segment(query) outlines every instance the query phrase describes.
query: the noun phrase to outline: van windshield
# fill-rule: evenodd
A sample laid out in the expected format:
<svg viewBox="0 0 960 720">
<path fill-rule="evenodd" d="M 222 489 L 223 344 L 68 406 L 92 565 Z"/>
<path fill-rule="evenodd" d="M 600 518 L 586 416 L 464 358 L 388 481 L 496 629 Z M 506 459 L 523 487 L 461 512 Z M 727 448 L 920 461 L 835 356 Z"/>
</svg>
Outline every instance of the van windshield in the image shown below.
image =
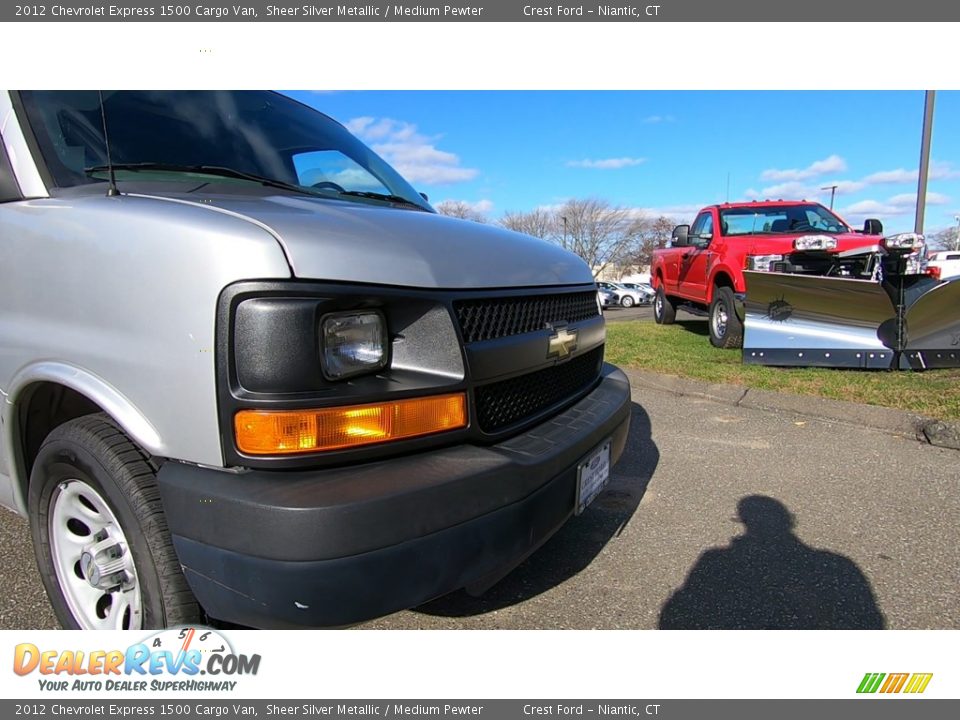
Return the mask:
<svg viewBox="0 0 960 720">
<path fill-rule="evenodd" d="M 118 182 L 137 180 L 193 182 L 203 179 L 213 182 L 254 182 L 333 199 L 406 206 L 432 211 L 429 205 L 394 169 L 334 120 L 278 93 L 258 91 L 104 91 L 102 95 L 110 152 Z M 107 152 L 99 91 L 22 91 L 19 97 L 54 185 L 62 188 L 107 181 Z"/>
</svg>

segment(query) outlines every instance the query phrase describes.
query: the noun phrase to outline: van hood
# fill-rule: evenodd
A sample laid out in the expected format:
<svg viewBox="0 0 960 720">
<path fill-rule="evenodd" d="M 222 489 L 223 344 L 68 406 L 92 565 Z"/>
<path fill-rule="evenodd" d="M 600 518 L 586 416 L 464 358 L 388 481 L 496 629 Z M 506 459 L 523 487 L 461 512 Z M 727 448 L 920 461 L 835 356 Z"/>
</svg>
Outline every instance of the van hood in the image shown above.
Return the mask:
<svg viewBox="0 0 960 720">
<path fill-rule="evenodd" d="M 278 194 L 253 196 L 167 192 L 148 196 L 184 202 L 244 218 L 271 232 L 283 247 L 294 275 L 299 278 L 437 289 L 494 288 L 579 284 L 594 282 L 591 271 L 579 257 L 545 241 L 497 227 L 414 210 Z"/>
</svg>

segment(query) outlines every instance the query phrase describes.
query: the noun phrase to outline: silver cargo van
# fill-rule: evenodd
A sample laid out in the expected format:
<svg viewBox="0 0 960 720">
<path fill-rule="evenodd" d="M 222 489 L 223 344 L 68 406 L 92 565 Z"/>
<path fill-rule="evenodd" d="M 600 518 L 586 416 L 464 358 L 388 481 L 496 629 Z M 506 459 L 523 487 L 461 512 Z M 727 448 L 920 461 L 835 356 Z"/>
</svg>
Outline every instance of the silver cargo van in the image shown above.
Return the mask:
<svg viewBox="0 0 960 720">
<path fill-rule="evenodd" d="M 605 332 L 592 273 L 580 259 L 550 244 L 494 227 L 442 217 L 394 170 L 337 122 L 285 96 L 266 92 L 163 92 L 27 91 L 0 93 L 0 503 L 29 518 L 39 571 L 59 620 L 68 628 L 123 629 L 218 621 L 258 627 L 342 626 L 407 608 L 460 588 L 482 591 L 523 560 L 602 489 L 626 442 L 630 404 L 627 378 L 603 360 Z"/>
</svg>

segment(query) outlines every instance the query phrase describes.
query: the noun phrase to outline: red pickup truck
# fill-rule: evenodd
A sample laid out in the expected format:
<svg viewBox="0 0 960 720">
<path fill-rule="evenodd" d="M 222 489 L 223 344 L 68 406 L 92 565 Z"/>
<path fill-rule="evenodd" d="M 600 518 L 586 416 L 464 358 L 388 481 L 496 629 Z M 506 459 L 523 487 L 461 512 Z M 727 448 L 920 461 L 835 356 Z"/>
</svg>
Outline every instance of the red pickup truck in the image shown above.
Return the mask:
<svg viewBox="0 0 960 720">
<path fill-rule="evenodd" d="M 856 231 L 831 211 L 816 202 L 779 200 L 747 203 L 729 203 L 707 207 L 699 212 L 692 226 L 680 225 L 674 229 L 670 247 L 654 250 L 651 277 L 655 289 L 654 316 L 658 324 L 674 323 L 676 309 L 681 306 L 698 314 L 707 314 L 711 344 L 721 348 L 739 348 L 743 338 L 743 301 L 747 291 L 743 270 L 824 273 L 824 269 L 838 253 L 879 243 L 883 227 L 877 219 L 867 219 L 862 231 Z M 791 255 L 802 251 L 807 268 L 791 264 Z"/>
</svg>

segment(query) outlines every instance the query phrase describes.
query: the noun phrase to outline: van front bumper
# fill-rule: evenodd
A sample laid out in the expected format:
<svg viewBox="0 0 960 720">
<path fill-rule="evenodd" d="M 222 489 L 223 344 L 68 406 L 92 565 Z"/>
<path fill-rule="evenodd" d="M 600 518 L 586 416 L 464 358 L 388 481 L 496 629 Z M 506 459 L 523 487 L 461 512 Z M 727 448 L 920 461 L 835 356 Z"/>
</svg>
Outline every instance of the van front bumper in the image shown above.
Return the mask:
<svg viewBox="0 0 960 720">
<path fill-rule="evenodd" d="M 630 415 L 630 388 L 626 376 L 612 365 L 604 365 L 600 383 L 591 393 L 549 421 L 494 446 L 460 445 L 367 464 L 313 471 L 250 471 L 234 473 L 173 462 L 161 466 L 158 482 L 175 548 L 191 589 L 210 618 L 253 627 L 341 627 L 412 607 L 461 588 L 488 586 L 542 545 L 575 511 L 578 465 L 605 441 L 611 440 L 611 465 L 621 456 L 626 442 Z"/>
</svg>

